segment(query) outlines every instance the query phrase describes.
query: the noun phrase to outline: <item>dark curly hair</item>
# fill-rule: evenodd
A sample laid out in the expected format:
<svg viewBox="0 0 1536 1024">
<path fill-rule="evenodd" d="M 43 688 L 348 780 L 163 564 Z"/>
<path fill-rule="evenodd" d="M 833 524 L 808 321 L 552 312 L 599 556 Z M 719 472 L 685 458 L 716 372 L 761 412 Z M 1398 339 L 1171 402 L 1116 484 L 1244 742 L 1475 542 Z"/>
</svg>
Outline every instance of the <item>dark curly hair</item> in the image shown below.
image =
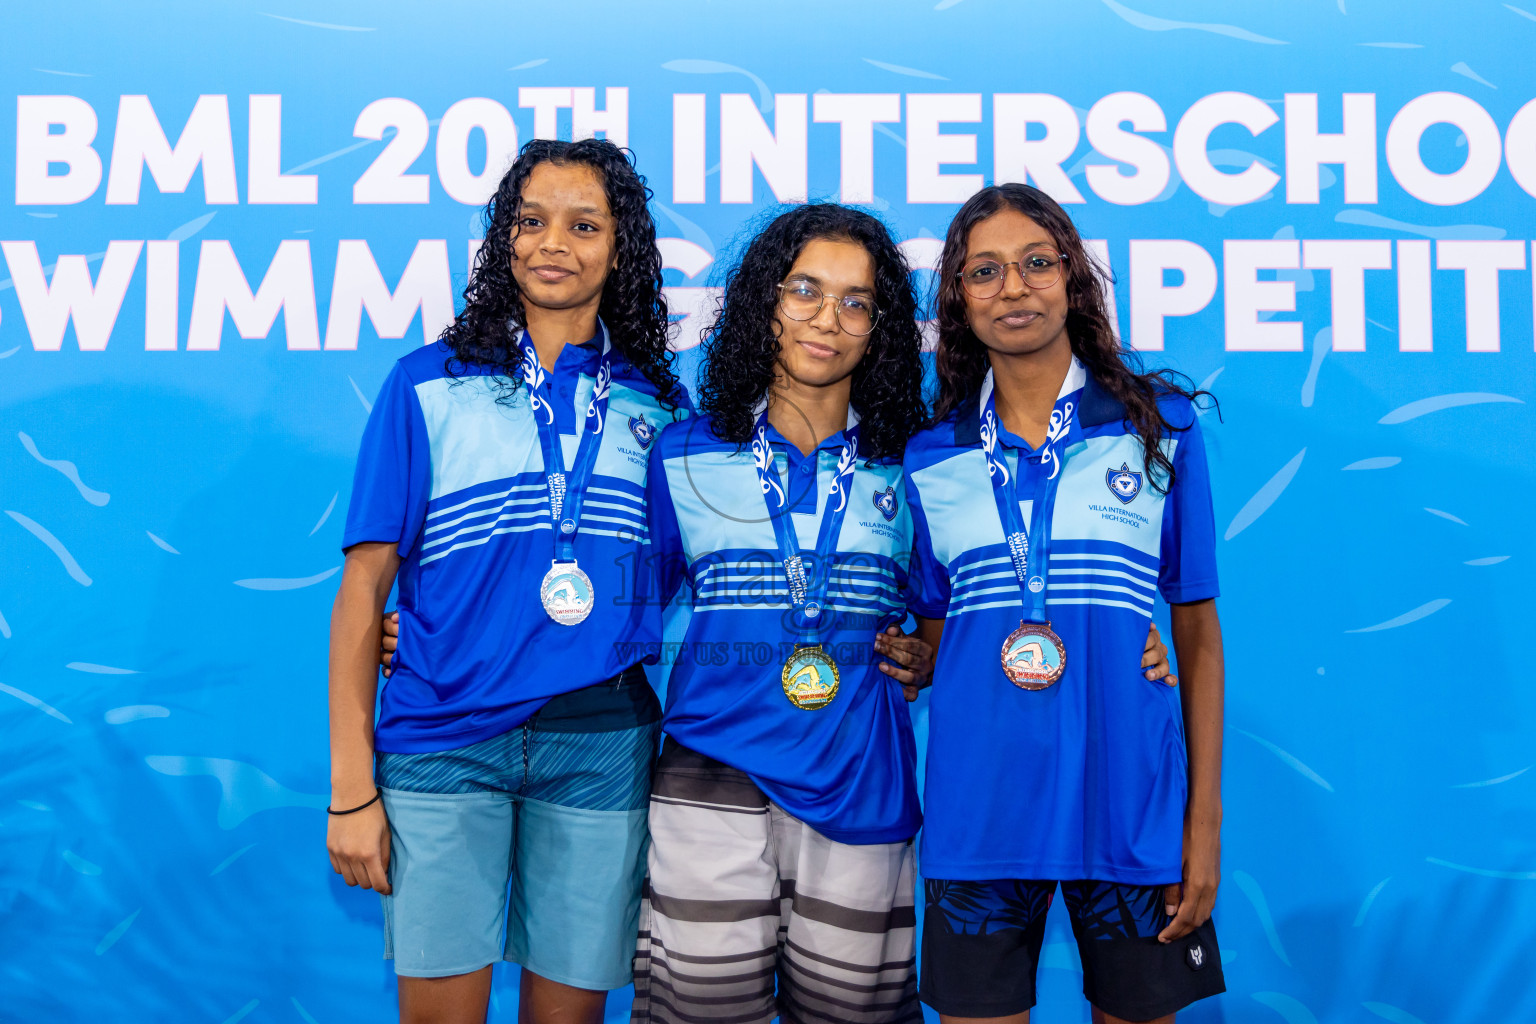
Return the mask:
<svg viewBox="0 0 1536 1024">
<path fill-rule="evenodd" d="M 1049 233 L 1066 258 L 1064 262 L 1068 310 L 1065 325 L 1072 351 L 1102 388 L 1126 407 L 1126 417 L 1142 439 L 1145 464 L 1154 487 L 1163 493 L 1172 485 L 1174 470 L 1160 443 L 1166 433 L 1189 428 L 1170 425 L 1158 405 L 1159 395 L 1176 394 L 1192 400 L 1211 393 L 1188 387 L 1188 378 L 1169 369 L 1142 373 L 1139 355 L 1121 347 L 1105 308 L 1102 290 L 1114 282 L 1108 271 L 1090 256 L 1068 214 L 1046 193 L 1025 184 L 1007 183 L 983 188 L 964 203 L 949 225 L 941 258 L 935 314 L 939 338 L 936 361 L 939 390 L 934 419 L 938 420 L 977 396 L 990 365 L 988 350 L 969 327 L 959 274 L 965 262 L 970 231 L 985 219 L 1009 207 L 1025 215 Z"/>
<path fill-rule="evenodd" d="M 721 439 L 745 445 L 750 439 L 755 420 L 754 409 L 773 384 L 779 355 L 778 326 L 775 315 L 779 297 L 777 288 L 807 245 L 816 239 L 845 240 L 864 247 L 875 266 L 875 303 L 880 313 L 865 353 L 851 376 L 851 403 L 861 416 L 860 454 L 872 459 L 901 457 L 908 439 L 927 422 L 921 392 L 920 336 L 915 321 L 917 306 L 908 265 L 886 227 L 870 214 L 848 207 L 824 202 L 797 206 L 776 217 L 753 239 L 727 276 L 724 296 L 715 321 L 707 333 L 698 391 L 699 409 L 713 418 L 714 431 Z"/>
<path fill-rule="evenodd" d="M 468 365 L 490 366 L 498 371 L 499 401 L 514 401 L 524 388 L 517 370 L 521 357 L 517 337 L 525 322 L 521 291 L 512 274 L 513 240 L 520 215 L 522 189 L 535 167 L 546 162 L 559 166 L 580 165 L 593 169 L 601 181 L 616 227 L 615 264 L 604 286 L 598 312 L 608 329 L 614 351 L 642 373 L 654 385 L 663 404 L 674 409 L 681 401 L 681 387 L 672 366 L 667 305 L 661 291 L 663 282 L 655 225 L 647 206 L 652 193 L 634 167 L 631 153 L 606 140 L 588 139 L 572 142 L 538 139 L 524 145 L 483 212 L 485 237 L 464 292 L 465 307 L 440 337 L 452 350 L 445 369 L 455 377 Z"/>
</svg>

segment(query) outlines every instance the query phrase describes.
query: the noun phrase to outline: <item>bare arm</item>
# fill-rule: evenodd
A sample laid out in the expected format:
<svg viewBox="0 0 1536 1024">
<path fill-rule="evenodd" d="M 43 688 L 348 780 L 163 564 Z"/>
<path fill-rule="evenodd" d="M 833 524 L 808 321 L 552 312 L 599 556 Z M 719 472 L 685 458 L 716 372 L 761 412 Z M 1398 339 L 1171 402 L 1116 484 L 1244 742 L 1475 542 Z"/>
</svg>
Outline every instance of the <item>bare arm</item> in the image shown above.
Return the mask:
<svg viewBox="0 0 1536 1024">
<path fill-rule="evenodd" d="M 373 760 L 374 709 L 381 638 L 380 617 L 401 561 L 395 544 L 370 542 L 357 545 L 347 551 L 342 580 L 333 608 L 329 660 L 329 698 L 332 773 L 331 808 L 341 810 L 361 805 L 374 797 Z M 333 868 L 350 884 L 388 893 L 389 833 L 382 803 L 351 814 L 329 816 L 327 842 Z"/>
<path fill-rule="evenodd" d="M 916 678 L 910 680 L 902 679 L 904 695 L 909 702 L 915 701 L 921 689 L 932 684 L 932 672 L 937 660 L 938 648 L 944 625 L 945 619 L 930 619 L 917 616 L 916 621 L 916 628 L 910 636 L 926 654 L 926 671 Z"/>
<path fill-rule="evenodd" d="M 906 701 L 914 701 L 920 690 L 931 683 L 935 654 L 934 648 L 917 633 L 907 634 L 893 624 L 883 633 L 877 633 L 874 646 L 877 653 L 889 660 L 878 662 L 878 668 L 901 684 Z"/>
<path fill-rule="evenodd" d="M 930 647 L 936 660 L 939 646 L 946 619 L 941 618 L 933 619 L 915 616 L 916 626 L 914 634 Z"/>
<path fill-rule="evenodd" d="M 1221 776 L 1224 703 L 1224 659 L 1219 620 L 1214 600 L 1171 605 L 1174 647 L 1180 671 L 1181 695 L 1188 759 L 1188 791 L 1184 829 L 1183 886 L 1169 886 L 1164 898 L 1173 921 L 1158 937 L 1165 942 L 1181 938 L 1210 918 L 1220 878 Z"/>
</svg>

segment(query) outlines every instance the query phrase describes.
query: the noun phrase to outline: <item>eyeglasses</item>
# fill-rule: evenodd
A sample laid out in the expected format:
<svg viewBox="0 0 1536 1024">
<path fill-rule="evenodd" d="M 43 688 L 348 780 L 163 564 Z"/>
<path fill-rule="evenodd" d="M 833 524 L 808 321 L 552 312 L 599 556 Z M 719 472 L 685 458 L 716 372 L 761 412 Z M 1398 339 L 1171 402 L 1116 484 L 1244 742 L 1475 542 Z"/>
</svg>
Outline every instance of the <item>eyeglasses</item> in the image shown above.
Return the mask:
<svg viewBox="0 0 1536 1024">
<path fill-rule="evenodd" d="M 1067 259 L 1067 254 L 1046 250 L 1037 250 L 1028 253 L 1019 260 L 1003 263 L 990 259 L 978 259 L 967 264 L 958 276 L 966 293 L 976 299 L 990 299 L 1000 294 L 1004 286 L 1007 266 L 1017 267 L 1023 281 L 1029 289 L 1039 290 L 1051 287 L 1061 279 L 1062 265 Z"/>
<path fill-rule="evenodd" d="M 827 297 L 835 300 L 834 313 L 836 321 L 845 333 L 855 336 L 864 336 L 871 333 L 879 318 L 880 312 L 871 299 L 858 295 L 837 296 L 824 294 L 814 283 L 800 278 L 778 284 L 780 298 L 779 305 L 785 315 L 796 321 L 810 321 L 819 314 Z"/>
</svg>

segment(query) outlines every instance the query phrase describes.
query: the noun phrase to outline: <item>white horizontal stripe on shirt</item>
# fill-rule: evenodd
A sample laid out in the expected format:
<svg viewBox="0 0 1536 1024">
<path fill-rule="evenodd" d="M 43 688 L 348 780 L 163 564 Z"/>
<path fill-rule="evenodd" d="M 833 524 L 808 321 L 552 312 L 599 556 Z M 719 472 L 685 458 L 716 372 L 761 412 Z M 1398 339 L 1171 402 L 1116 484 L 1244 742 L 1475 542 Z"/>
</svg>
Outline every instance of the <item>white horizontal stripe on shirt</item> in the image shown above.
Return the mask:
<svg viewBox="0 0 1536 1024">
<path fill-rule="evenodd" d="M 548 530 L 552 528 L 546 515 L 539 522 L 523 525 L 511 525 L 500 528 L 484 536 L 456 544 L 422 558 L 418 564 L 423 565 L 442 558 L 455 551 L 486 544 L 494 536 L 515 532 L 525 532 L 535 530 Z"/>
<path fill-rule="evenodd" d="M 614 517 L 591 514 L 584 511 L 581 520 L 581 527 L 584 533 L 588 522 L 602 522 L 631 527 L 632 531 L 645 528 L 642 520 L 618 517 Z"/>
<path fill-rule="evenodd" d="M 595 486 L 588 486 L 589 502 L 592 496 L 600 496 L 621 499 L 636 510 L 643 512 L 645 508 L 645 498 L 641 495 L 636 494 L 617 489 Z"/>
<path fill-rule="evenodd" d="M 1150 618 L 1150 609 L 1117 600 L 1093 598 L 1047 599 L 1047 606 L 1064 605 L 1088 605 L 1116 607 L 1132 611 Z M 988 610 L 1009 608 L 1017 610 L 1021 608 L 1020 601 L 993 601 L 972 605 L 967 605 L 951 610 L 951 614 L 966 614 Z"/>
<path fill-rule="evenodd" d="M 1150 608 L 1138 606 L 1125 602 L 1116 600 L 1093 598 L 1064 598 L 1053 600 L 1048 599 L 1047 605 L 1091 605 L 1124 608 L 1150 618 Z"/>
<path fill-rule="evenodd" d="M 453 506 L 438 509 L 430 513 L 425 517 L 429 520 L 460 510 L 479 503 L 499 500 L 507 497 L 515 492 L 536 492 L 536 496 L 546 494 L 547 489 L 544 484 L 528 484 L 514 486 L 504 491 L 489 493 L 472 498 Z"/>
<path fill-rule="evenodd" d="M 633 504 L 599 501 L 588 498 L 584 503 L 584 508 L 598 508 L 609 509 L 628 514 L 636 518 L 644 518 L 644 509 Z"/>
<path fill-rule="evenodd" d="M 1016 583 L 1011 585 L 990 587 L 957 589 L 953 592 L 951 599 L 957 601 L 968 601 L 988 595 L 1007 593 L 1017 594 L 1019 590 Z"/>
<path fill-rule="evenodd" d="M 695 614 L 716 611 L 775 611 L 786 610 L 792 607 L 786 599 L 781 601 L 764 599 L 750 603 L 723 601 L 716 603 L 695 603 L 693 610 Z M 888 611 L 892 612 L 904 610 L 905 606 L 895 602 L 881 602 L 859 605 L 852 605 L 829 601 L 824 607 L 829 611 L 865 615 L 873 612 Z"/>
<path fill-rule="evenodd" d="M 511 510 L 524 511 L 546 509 L 547 505 L 541 496 L 527 499 L 508 499 L 499 505 L 492 505 L 466 513 L 455 519 L 427 526 L 424 531 L 426 536 L 441 535 L 465 523 Z"/>
<path fill-rule="evenodd" d="M 1123 587 L 1100 584 L 1062 584 L 1052 583 L 1047 592 L 1047 600 L 1050 601 L 1050 595 L 1069 592 L 1109 593 L 1122 594 L 1130 596 L 1149 605 L 1153 604 L 1153 598 L 1138 591 Z"/>
<path fill-rule="evenodd" d="M 1115 562 L 1131 568 L 1142 574 L 1149 575 L 1156 579 L 1158 569 L 1146 567 L 1129 559 L 1117 555 L 1088 553 L 1053 553 L 1051 561 L 1053 566 L 1060 562 L 1076 560 L 1105 561 Z"/>
<path fill-rule="evenodd" d="M 1049 570 L 1050 577 L 1072 575 L 1122 579 L 1129 582 L 1149 592 L 1153 591 L 1155 587 L 1153 582 L 1125 573 L 1114 570 L 1083 568 L 1053 568 Z"/>
<path fill-rule="evenodd" d="M 472 535 L 482 530 L 492 529 L 492 532 L 505 532 L 499 529 L 494 529 L 498 524 L 530 519 L 541 520 L 546 527 L 550 526 L 548 513 L 542 509 L 529 512 L 515 513 L 510 512 L 499 515 L 492 521 L 474 524 L 447 535 L 440 535 L 422 544 L 422 550 L 438 547 Z"/>
</svg>

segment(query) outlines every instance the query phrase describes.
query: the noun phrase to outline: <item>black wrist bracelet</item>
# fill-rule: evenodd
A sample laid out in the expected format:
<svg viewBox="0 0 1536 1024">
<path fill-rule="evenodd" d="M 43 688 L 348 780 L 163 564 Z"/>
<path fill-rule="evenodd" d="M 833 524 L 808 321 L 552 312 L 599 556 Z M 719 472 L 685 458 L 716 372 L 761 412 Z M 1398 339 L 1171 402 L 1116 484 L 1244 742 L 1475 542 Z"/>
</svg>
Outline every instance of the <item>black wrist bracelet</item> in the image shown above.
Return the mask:
<svg viewBox="0 0 1536 1024">
<path fill-rule="evenodd" d="M 376 786 L 376 795 L 371 799 L 363 804 L 353 808 L 345 810 L 334 810 L 328 807 L 326 809 L 329 815 L 337 816 L 351 814 L 366 808 L 378 801 L 382 795 L 382 788 Z"/>
</svg>

